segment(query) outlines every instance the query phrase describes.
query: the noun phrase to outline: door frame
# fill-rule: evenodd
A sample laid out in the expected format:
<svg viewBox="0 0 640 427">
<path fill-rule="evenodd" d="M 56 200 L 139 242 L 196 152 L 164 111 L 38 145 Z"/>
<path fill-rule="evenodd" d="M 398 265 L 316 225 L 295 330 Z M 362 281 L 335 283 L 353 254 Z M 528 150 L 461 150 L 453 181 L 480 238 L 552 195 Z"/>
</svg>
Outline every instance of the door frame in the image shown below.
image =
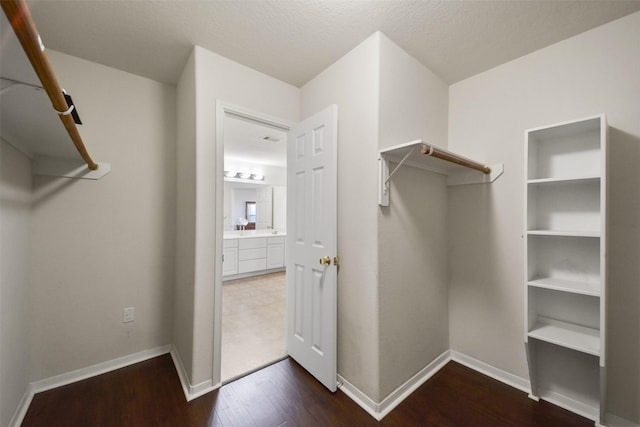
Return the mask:
<svg viewBox="0 0 640 427">
<path fill-rule="evenodd" d="M 222 384 L 221 378 L 222 326 L 222 287 L 223 283 L 222 269 L 224 218 L 224 119 L 227 114 L 240 117 L 273 127 L 279 128 L 288 133 L 295 123 L 220 100 L 216 100 L 216 112 L 215 117 L 216 125 L 215 162 L 215 206 L 214 210 L 215 226 L 215 251 L 214 266 L 215 270 L 214 281 L 214 305 L 213 368 L 212 382 L 218 386 Z M 287 139 L 287 144 L 291 143 Z"/>
</svg>

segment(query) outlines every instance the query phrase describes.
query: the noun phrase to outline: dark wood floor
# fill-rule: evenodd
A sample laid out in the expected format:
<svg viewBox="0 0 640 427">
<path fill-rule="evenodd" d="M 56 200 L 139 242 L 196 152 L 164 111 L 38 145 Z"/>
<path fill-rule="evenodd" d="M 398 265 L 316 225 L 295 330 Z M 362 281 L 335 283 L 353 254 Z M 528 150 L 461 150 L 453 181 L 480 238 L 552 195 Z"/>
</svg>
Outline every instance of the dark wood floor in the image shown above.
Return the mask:
<svg viewBox="0 0 640 427">
<path fill-rule="evenodd" d="M 546 426 L 593 426 L 593 422 L 547 403 L 530 401 L 526 394 L 453 362 L 449 363 L 379 423 L 341 392 L 331 394 L 290 358 L 224 386 L 220 389 L 187 403 L 170 356 L 166 355 L 109 373 L 35 395 L 22 426 L 97 426 L 192 426 L 196 427 L 213 426 L 414 426 Z"/>
</svg>

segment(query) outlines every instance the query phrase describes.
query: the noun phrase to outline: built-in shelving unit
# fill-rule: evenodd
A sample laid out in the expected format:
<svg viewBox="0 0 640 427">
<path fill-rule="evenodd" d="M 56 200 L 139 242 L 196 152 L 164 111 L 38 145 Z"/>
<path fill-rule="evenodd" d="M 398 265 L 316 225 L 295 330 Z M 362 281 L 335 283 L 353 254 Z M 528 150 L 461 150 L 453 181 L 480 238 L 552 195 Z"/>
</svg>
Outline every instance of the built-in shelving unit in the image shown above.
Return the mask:
<svg viewBox="0 0 640 427">
<path fill-rule="evenodd" d="M 525 228 L 524 237 L 525 263 L 525 341 L 531 381 L 531 398 L 542 398 L 593 419 L 599 426 L 603 422 L 606 379 L 605 339 L 606 303 L 606 231 L 607 124 L 604 114 L 594 117 L 526 131 L 525 140 Z"/>
<path fill-rule="evenodd" d="M 402 166 L 408 166 L 431 171 L 447 176 L 447 185 L 458 185 L 488 183 L 495 181 L 504 172 L 503 163 L 489 165 L 465 157 L 421 140 L 417 140 L 394 146 L 380 151 L 378 160 L 379 166 L 379 206 L 389 206 L 389 182 L 394 173 Z M 391 170 L 390 163 L 398 164 L 395 169 Z"/>
</svg>

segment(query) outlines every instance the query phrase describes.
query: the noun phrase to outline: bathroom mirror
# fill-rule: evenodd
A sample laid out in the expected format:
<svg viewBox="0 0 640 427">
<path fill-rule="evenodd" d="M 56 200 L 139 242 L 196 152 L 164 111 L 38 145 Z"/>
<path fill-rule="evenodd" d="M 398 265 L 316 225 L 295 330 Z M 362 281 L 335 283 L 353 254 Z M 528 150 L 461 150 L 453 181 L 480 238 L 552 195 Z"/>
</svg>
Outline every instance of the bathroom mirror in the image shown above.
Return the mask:
<svg viewBox="0 0 640 427">
<path fill-rule="evenodd" d="M 284 231 L 286 224 L 286 186 L 272 186 L 260 184 L 233 182 L 225 181 L 224 220 L 224 231 L 239 230 L 267 230 Z"/>
</svg>

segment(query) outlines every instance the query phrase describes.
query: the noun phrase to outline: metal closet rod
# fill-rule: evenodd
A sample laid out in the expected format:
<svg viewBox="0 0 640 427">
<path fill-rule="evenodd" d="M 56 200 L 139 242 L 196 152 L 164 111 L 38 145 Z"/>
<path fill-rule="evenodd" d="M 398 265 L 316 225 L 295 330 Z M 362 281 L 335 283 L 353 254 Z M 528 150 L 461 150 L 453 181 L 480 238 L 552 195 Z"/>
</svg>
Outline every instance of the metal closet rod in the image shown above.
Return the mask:
<svg viewBox="0 0 640 427">
<path fill-rule="evenodd" d="M 449 152 L 446 152 L 436 147 L 427 144 L 423 144 L 421 150 L 422 154 L 437 158 L 446 161 L 477 170 L 482 172 L 485 174 L 491 174 L 491 168 L 483 164 L 475 162 L 471 160 L 461 157 Z"/>
<path fill-rule="evenodd" d="M 48 59 L 44 51 L 44 47 L 34 23 L 25 0 L 1 0 L 1 4 L 4 12 L 44 88 L 70 137 L 80 155 L 90 170 L 98 170 L 98 164 L 93 161 L 87 151 L 71 114 L 72 108 L 68 106 L 61 87 L 58 82 Z"/>
</svg>

